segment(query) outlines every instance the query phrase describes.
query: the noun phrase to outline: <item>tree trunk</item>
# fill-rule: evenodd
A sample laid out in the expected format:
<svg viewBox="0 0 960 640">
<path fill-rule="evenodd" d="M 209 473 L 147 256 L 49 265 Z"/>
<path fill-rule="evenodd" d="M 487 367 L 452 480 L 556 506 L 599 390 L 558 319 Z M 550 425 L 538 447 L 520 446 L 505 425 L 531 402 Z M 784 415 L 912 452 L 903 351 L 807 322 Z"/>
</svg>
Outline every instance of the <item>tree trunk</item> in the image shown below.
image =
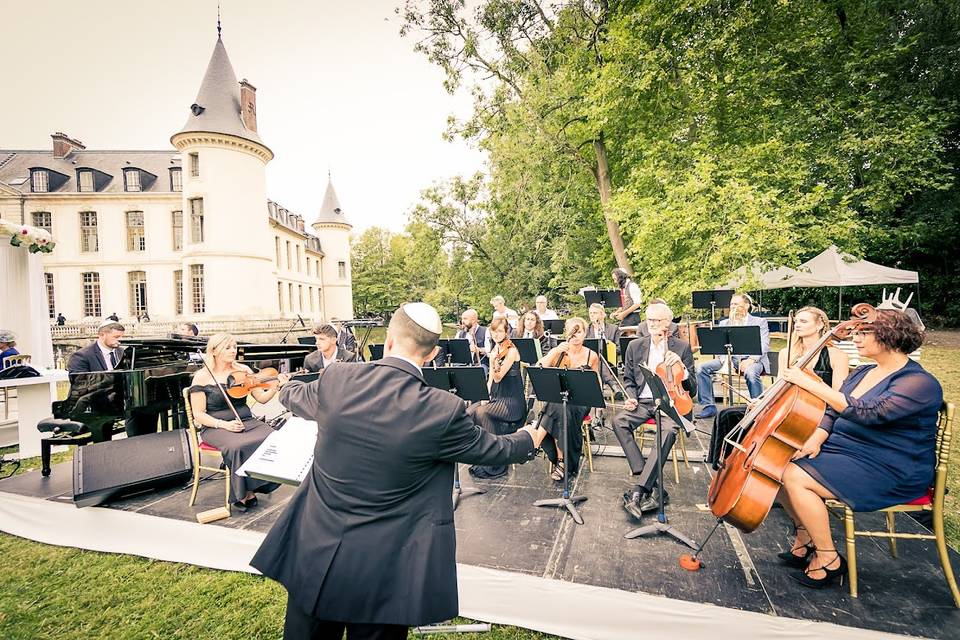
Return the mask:
<svg viewBox="0 0 960 640">
<path fill-rule="evenodd" d="M 626 254 L 623 239 L 617 221 L 610 216 L 607 210 L 612 192 L 612 186 L 605 144 L 601 136 L 593 142 L 597 162 L 594 172 L 600 195 L 601 205 L 610 241 L 617 264 L 621 268 L 632 274 Z"/>
</svg>

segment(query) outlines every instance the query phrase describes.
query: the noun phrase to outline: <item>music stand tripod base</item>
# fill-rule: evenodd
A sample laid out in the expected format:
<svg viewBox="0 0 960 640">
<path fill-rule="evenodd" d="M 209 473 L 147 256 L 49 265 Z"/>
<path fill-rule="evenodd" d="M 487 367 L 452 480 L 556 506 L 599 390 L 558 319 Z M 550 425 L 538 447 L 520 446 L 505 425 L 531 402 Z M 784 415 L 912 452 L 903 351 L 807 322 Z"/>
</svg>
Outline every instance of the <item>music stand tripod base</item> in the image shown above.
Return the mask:
<svg viewBox="0 0 960 640">
<path fill-rule="evenodd" d="M 477 494 L 485 494 L 487 490 L 472 486 L 463 487 L 460 480 L 460 463 L 455 463 L 455 471 L 453 493 L 452 498 L 454 511 L 457 509 L 461 496 L 467 496 Z"/>
<path fill-rule="evenodd" d="M 587 500 L 587 496 L 573 496 L 568 498 L 545 499 L 535 501 L 533 504 L 538 507 L 549 506 L 561 507 L 567 509 L 576 524 L 581 525 L 585 523 L 576 508 L 576 504 Z"/>
</svg>

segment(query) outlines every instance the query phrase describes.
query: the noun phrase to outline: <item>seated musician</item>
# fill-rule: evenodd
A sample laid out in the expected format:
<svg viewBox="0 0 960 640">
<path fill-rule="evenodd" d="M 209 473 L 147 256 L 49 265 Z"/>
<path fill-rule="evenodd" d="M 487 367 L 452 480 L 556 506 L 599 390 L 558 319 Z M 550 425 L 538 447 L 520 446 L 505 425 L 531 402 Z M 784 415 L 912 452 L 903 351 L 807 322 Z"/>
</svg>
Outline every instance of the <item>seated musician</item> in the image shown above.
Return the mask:
<svg viewBox="0 0 960 640">
<path fill-rule="evenodd" d="M 731 297 L 729 318 L 720 321 L 718 326 L 760 326 L 760 332 L 762 355 L 732 355 L 732 364 L 735 373 L 742 374 L 745 378 L 750 398 L 756 398 L 763 393 L 762 375 L 770 370 L 768 354 L 770 350 L 770 334 L 767 319 L 750 315 L 752 301 L 748 295 L 740 293 Z M 723 367 L 723 359 L 716 358 L 697 367 L 697 387 L 699 391 L 699 402 L 702 408 L 696 418 L 707 418 L 716 415 L 717 411 L 714 399 L 712 376 Z"/>
<path fill-rule="evenodd" d="M 337 346 L 346 351 L 357 354 L 357 339 L 350 326 L 334 317 L 332 323 L 336 329 L 337 333 L 337 338 L 336 340 Z"/>
<path fill-rule="evenodd" d="M 221 453 L 227 468 L 233 473 L 250 457 L 272 431 L 268 425 L 253 416 L 244 398 L 230 398 L 232 410 L 225 400 L 226 390 L 233 382 L 232 374 L 239 371 L 251 373 L 246 365 L 236 362 L 237 344 L 233 335 L 222 333 L 210 336 L 206 349 L 207 366 L 198 370 L 194 376 L 189 395 L 194 422 L 200 429 L 200 436 L 203 441 L 217 448 Z M 233 506 L 243 512 L 257 503 L 256 493 L 267 493 L 277 488 L 277 484 L 239 476 L 234 473 L 230 484 Z M 255 389 L 251 391 L 255 400 L 265 404 L 276 394 L 277 386 L 270 389 Z M 282 384 L 290 377 L 281 373 L 279 379 Z"/>
<path fill-rule="evenodd" d="M 70 357 L 67 364 L 68 371 L 71 375 L 71 384 L 75 374 L 112 371 L 117 367 L 123 354 L 121 342 L 125 332 L 124 325 L 108 320 L 99 325 L 97 338 L 93 343 L 74 352 Z M 156 432 L 159 412 L 155 410 L 135 409 L 125 421 L 125 429 L 127 436 L 133 436 Z"/>
<path fill-rule="evenodd" d="M 461 314 L 461 323 L 455 337 L 457 339 L 467 339 L 470 343 L 471 351 L 485 370 L 488 368 L 488 359 L 487 354 L 489 349 L 487 328 L 479 324 L 479 316 L 475 309 L 469 308 Z"/>
<path fill-rule="evenodd" d="M 562 442 L 563 428 L 563 407 L 562 403 L 546 402 L 538 420 L 538 425 L 544 428 L 548 433 L 541 446 L 553 465 L 551 479 L 562 482 L 565 462 L 568 466 L 569 475 L 574 475 L 578 472 L 582 448 L 581 424 L 591 407 L 567 404 L 567 443 Z M 553 348 L 537 362 L 546 367 L 573 368 L 588 368 L 599 373 L 599 356 L 583 344 L 588 326 L 584 319 L 577 317 L 571 317 L 565 321 L 564 334 L 566 341 Z"/>
<path fill-rule="evenodd" d="M 594 303 L 589 306 L 588 313 L 590 322 L 586 337 L 588 339 L 604 338 L 609 341 L 617 343 L 620 336 L 620 329 L 615 325 L 605 322 L 606 316 L 606 312 L 603 305 L 599 303 Z"/>
<path fill-rule="evenodd" d="M 199 328 L 195 323 L 189 322 L 182 322 L 177 325 L 173 335 L 180 338 L 192 340 L 199 336 Z"/>
<path fill-rule="evenodd" d="M 506 306 L 504 297 L 499 295 L 493 297 L 490 301 L 491 306 L 493 306 L 494 310 L 492 316 L 492 320 L 502 316 L 507 319 L 511 329 L 517 328 L 519 321 L 519 314 L 513 309 Z"/>
<path fill-rule="evenodd" d="M 694 361 L 689 343 L 678 338 L 666 334 L 673 317 L 671 309 L 664 304 L 651 304 L 646 310 L 646 321 L 649 331 L 648 335 L 631 341 L 624 356 L 624 387 L 628 396 L 624 404 L 624 410 L 616 415 L 613 421 L 613 431 L 623 450 L 632 474 L 639 477 L 637 486 L 623 494 L 623 508 L 639 520 L 643 513 L 658 509 L 658 497 L 655 492 L 658 475 L 658 464 L 667 458 L 675 442 L 677 426 L 669 419 L 662 422 L 662 436 L 659 461 L 656 447 L 648 459 L 644 459 L 632 433 L 655 415 L 652 393 L 640 370 L 640 364 L 654 371 L 662 363 L 669 368 L 680 362 L 683 366 L 682 386 L 693 396 L 695 392 Z M 662 488 L 665 504 L 670 499 Z"/>
<path fill-rule="evenodd" d="M 512 338 L 536 338 L 540 342 L 541 350 L 544 354 L 549 348 L 548 336 L 545 333 L 543 320 L 536 311 L 531 310 L 526 312 L 523 316 L 520 326 L 512 332 Z"/>
<path fill-rule="evenodd" d="M 627 271 L 621 268 L 617 268 L 610 272 L 620 292 L 621 300 L 621 306 L 611 314 L 612 318 L 618 321 L 621 328 L 626 327 L 638 327 L 641 323 L 639 312 L 643 303 L 642 291 L 639 286 L 630 276 Z"/>
<path fill-rule="evenodd" d="M 548 308 L 548 300 L 546 296 L 541 294 L 536 297 L 535 302 L 535 311 L 541 320 L 552 320 L 559 319 L 558 314 L 553 310 Z"/>
<path fill-rule="evenodd" d="M 316 350 L 306 356 L 303 366 L 307 371 L 316 372 L 335 362 L 353 362 L 357 360 L 356 354 L 343 348 L 338 343 L 338 336 L 336 328 L 330 324 L 324 323 L 318 323 L 315 327 L 314 332 L 316 339 Z"/>
<path fill-rule="evenodd" d="M 516 431 L 514 424 L 525 419 L 527 408 L 521 373 L 519 352 L 508 339 L 509 323 L 505 317 L 498 317 L 490 323 L 489 332 L 494 344 L 490 356 L 490 367 L 488 378 L 490 401 L 484 404 L 474 403 L 468 407 L 467 412 L 473 419 L 475 423 L 494 436 L 507 435 Z M 505 475 L 509 469 L 505 464 L 501 466 L 470 466 L 469 471 L 474 478 L 491 479 Z"/>
<path fill-rule="evenodd" d="M 671 320 L 666 330 L 666 335 L 672 337 L 682 338 L 679 325 L 675 322 Z M 637 337 L 648 336 L 650 333 L 648 325 L 642 322 L 637 331 Z M 650 305 L 657 304 L 667 305 L 666 301 L 661 298 L 651 298 L 649 302 Z"/>
<path fill-rule="evenodd" d="M 944 399 L 940 382 L 907 356 L 923 343 L 923 333 L 903 312 L 891 310 L 878 310 L 876 320 L 850 333 L 860 355 L 877 363 L 856 368 L 838 390 L 791 367 L 782 377 L 827 402 L 827 411 L 818 428 L 786 468 L 778 499 L 798 527 L 792 549 L 778 555 L 785 564 L 804 570 L 793 575 L 803 586 L 821 588 L 847 573 L 846 560 L 838 553 L 831 535 L 828 513 L 823 500 L 835 497 L 857 511 L 872 511 L 925 496 L 933 480 L 938 413 Z"/>
<path fill-rule="evenodd" d="M 16 338 L 13 332 L 6 330 L 0 330 L 0 368 L 3 368 L 5 359 L 10 356 L 19 355 L 19 351 L 15 348 L 16 342 Z"/>
<path fill-rule="evenodd" d="M 793 343 L 789 349 L 785 348 L 778 353 L 778 372 L 784 372 L 806 356 L 810 351 L 830 329 L 828 315 L 822 310 L 811 305 L 800 309 L 794 314 L 793 331 Z M 849 358 L 840 348 L 830 345 L 821 348 L 806 368 L 819 376 L 820 380 L 838 391 L 849 372 Z"/>
</svg>

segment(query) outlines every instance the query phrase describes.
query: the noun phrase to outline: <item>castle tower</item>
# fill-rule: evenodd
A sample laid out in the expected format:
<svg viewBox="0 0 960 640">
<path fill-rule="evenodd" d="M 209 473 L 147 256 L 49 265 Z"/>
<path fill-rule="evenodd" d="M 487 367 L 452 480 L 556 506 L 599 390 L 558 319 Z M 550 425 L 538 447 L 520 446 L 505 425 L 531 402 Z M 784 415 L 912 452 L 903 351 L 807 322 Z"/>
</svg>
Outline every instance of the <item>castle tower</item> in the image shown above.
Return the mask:
<svg viewBox="0 0 960 640">
<path fill-rule="evenodd" d="M 182 155 L 182 210 L 184 241 L 182 264 L 182 299 L 184 316 L 199 319 L 263 318 L 276 317 L 279 312 L 274 275 L 272 236 L 266 212 L 266 165 L 274 155 L 257 134 L 256 88 L 245 80 L 238 82 L 222 41 L 219 35 L 200 88 L 185 125 L 169 139 Z"/>
<path fill-rule="evenodd" d="M 323 301 L 322 307 L 326 320 L 354 318 L 351 280 L 350 245 L 349 238 L 352 226 L 345 217 L 332 184 L 332 180 L 328 178 L 328 183 L 319 214 L 312 226 L 319 239 L 324 255 L 321 261 Z"/>
</svg>

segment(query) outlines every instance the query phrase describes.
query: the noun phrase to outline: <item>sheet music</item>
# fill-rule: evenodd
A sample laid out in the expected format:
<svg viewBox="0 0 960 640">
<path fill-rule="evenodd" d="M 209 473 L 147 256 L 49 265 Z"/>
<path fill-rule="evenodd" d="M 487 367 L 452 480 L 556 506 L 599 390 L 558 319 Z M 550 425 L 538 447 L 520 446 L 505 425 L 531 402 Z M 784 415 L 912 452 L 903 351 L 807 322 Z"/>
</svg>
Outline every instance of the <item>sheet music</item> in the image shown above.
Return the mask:
<svg viewBox="0 0 960 640">
<path fill-rule="evenodd" d="M 317 423 L 297 417 L 291 417 L 279 431 L 272 432 L 261 444 L 254 453 L 236 472 L 238 476 L 250 476 L 268 480 L 298 485 L 304 480 L 312 465 L 317 435 Z"/>
</svg>

